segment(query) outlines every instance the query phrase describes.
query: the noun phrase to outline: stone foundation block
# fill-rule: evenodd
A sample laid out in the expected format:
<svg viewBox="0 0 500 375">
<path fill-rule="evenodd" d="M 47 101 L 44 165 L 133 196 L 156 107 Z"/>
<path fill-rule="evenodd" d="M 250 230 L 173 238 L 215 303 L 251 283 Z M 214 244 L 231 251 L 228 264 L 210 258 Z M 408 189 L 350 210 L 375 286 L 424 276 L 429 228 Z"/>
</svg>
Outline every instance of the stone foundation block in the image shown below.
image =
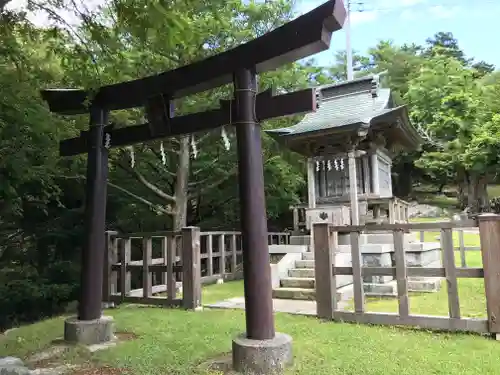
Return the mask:
<svg viewBox="0 0 500 375">
<path fill-rule="evenodd" d="M 287 366 L 291 365 L 293 361 L 292 346 L 292 338 L 288 335 L 281 333 L 276 333 L 275 338 L 268 340 L 256 340 L 248 339 L 245 334 L 238 336 L 233 340 L 232 347 L 233 367 L 235 371 L 247 374 L 259 375 L 272 374 L 281 374 Z"/>
<path fill-rule="evenodd" d="M 423 251 L 419 252 L 409 251 L 406 252 L 406 259 L 407 267 L 424 267 L 430 265 L 428 264 L 436 263 L 440 264 L 441 258 L 441 249 L 435 249 L 433 250 Z M 436 266 L 439 267 L 441 266 Z"/>
<path fill-rule="evenodd" d="M 384 284 L 370 283 L 364 283 L 363 286 L 364 291 L 367 296 L 397 296 L 397 285 L 395 281 L 392 281 Z"/>
<path fill-rule="evenodd" d="M 99 319 L 88 321 L 79 320 L 75 317 L 71 317 L 65 320 L 64 327 L 64 340 L 71 343 L 76 343 L 86 345 L 91 345 L 105 343 L 111 341 L 114 337 L 114 327 L 113 318 L 108 316 L 103 316 Z"/>
<path fill-rule="evenodd" d="M 296 235 L 298 236 L 293 235 L 295 236 L 290 236 L 290 245 L 311 245 L 311 236 L 309 235 Z"/>
<path fill-rule="evenodd" d="M 416 278 L 408 278 L 408 287 L 409 291 L 416 292 L 437 292 L 441 289 L 442 283 L 443 278 L 424 278 L 420 279 Z"/>
</svg>

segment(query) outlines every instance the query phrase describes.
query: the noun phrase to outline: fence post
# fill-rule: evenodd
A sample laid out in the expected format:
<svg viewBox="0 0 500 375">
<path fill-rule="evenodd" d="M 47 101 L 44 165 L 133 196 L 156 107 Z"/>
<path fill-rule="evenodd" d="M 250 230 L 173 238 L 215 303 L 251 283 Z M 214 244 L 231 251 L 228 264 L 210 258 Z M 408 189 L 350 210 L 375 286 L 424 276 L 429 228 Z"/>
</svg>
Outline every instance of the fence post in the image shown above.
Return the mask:
<svg viewBox="0 0 500 375">
<path fill-rule="evenodd" d="M 103 307 L 107 308 L 109 303 L 111 302 L 111 295 L 117 292 L 117 273 L 114 271 L 112 271 L 112 265 L 118 262 L 117 236 L 118 232 L 114 231 L 106 231 L 105 236 L 104 263 L 103 272 L 104 271 L 102 289 L 103 287 Z"/>
<path fill-rule="evenodd" d="M 333 319 L 336 306 L 336 282 L 332 270 L 334 263 L 333 248 L 334 246 L 333 235 L 330 231 L 330 225 L 327 223 L 316 223 L 311 226 L 313 227 L 315 270 L 315 284 L 317 312 L 317 317 L 324 319 Z"/>
<path fill-rule="evenodd" d="M 195 310 L 201 307 L 201 274 L 200 239 L 200 229 L 197 227 L 187 227 L 182 229 L 182 269 L 183 273 L 182 280 L 183 297 L 182 306 L 185 309 L 193 309 Z"/>
<path fill-rule="evenodd" d="M 488 325 L 490 333 L 497 339 L 500 337 L 500 250 L 500 215 L 494 214 L 482 214 L 478 216 L 482 258 L 484 273 L 484 279 L 487 307 Z"/>
</svg>

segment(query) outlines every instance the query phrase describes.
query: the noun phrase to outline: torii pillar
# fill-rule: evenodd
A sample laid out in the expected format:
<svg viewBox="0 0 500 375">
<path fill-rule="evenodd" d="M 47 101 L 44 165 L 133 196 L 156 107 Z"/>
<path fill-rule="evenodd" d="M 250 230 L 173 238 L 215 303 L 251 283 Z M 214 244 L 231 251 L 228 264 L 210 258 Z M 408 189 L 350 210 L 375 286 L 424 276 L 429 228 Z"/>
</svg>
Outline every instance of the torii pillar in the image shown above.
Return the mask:
<svg viewBox="0 0 500 375">
<path fill-rule="evenodd" d="M 261 128 L 256 117 L 256 99 L 257 91 L 255 69 L 243 69 L 235 72 L 234 79 L 236 114 L 237 149 L 238 153 L 243 261 L 244 285 L 246 320 L 246 333 L 234 338 L 232 346 L 233 366 L 236 371 L 246 373 L 274 373 L 290 364 L 293 360 L 292 349 L 292 338 L 288 335 L 275 332 L 272 295 L 270 259 L 267 236 L 267 223 L 261 138 Z"/>
</svg>

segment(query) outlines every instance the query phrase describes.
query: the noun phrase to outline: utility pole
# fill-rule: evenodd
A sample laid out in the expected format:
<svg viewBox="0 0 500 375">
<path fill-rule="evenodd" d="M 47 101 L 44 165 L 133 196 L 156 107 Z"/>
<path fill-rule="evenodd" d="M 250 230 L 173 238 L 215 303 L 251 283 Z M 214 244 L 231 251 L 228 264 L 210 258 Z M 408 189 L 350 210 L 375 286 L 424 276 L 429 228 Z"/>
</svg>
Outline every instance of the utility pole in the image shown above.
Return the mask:
<svg viewBox="0 0 500 375">
<path fill-rule="evenodd" d="M 346 20 L 344 24 L 344 27 L 346 35 L 346 51 L 347 79 L 348 81 L 353 80 L 354 76 L 353 67 L 353 55 L 351 43 L 351 0 L 347 0 L 347 15 Z"/>
</svg>

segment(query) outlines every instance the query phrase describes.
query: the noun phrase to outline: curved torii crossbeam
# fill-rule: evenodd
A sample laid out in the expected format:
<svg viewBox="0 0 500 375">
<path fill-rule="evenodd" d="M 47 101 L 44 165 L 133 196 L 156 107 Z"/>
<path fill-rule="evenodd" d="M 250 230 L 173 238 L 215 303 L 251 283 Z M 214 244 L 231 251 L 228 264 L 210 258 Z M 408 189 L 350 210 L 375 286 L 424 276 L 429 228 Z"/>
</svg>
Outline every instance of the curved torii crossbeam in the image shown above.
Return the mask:
<svg viewBox="0 0 500 375">
<path fill-rule="evenodd" d="M 149 98 L 161 94 L 173 98 L 178 98 L 211 89 L 231 82 L 235 71 L 244 68 L 254 69 L 256 74 L 273 70 L 283 65 L 328 49 L 332 33 L 342 28 L 346 15 L 345 9 L 341 0 L 330 0 L 308 13 L 258 38 L 230 50 L 180 68 L 143 78 L 100 87 L 92 103 L 108 110 L 117 110 L 144 106 Z M 62 114 L 79 114 L 88 113 L 88 108 L 85 104 L 89 95 L 85 90 L 54 89 L 41 91 L 43 98 L 48 102 L 51 111 Z"/>
<path fill-rule="evenodd" d="M 332 33 L 342 28 L 346 15 L 342 0 L 330 0 L 308 13 L 262 36 L 228 51 L 180 68 L 148 77 L 101 87 L 92 99 L 85 90 L 42 90 L 42 96 L 48 103 L 51 111 L 62 114 L 90 114 L 90 128 L 78 137 L 62 141 L 60 145 L 61 155 L 68 156 L 86 152 L 88 156 L 87 171 L 85 230 L 85 245 L 82 255 L 82 290 L 78 311 L 78 320 L 91 321 L 101 318 L 101 309 L 105 236 L 106 190 L 108 167 L 108 146 L 114 147 L 211 129 L 227 124 L 229 117 L 236 128 L 237 136 L 245 297 L 247 338 L 253 340 L 269 340 L 275 338 L 269 253 L 267 239 L 267 229 L 260 127 L 257 122 L 270 118 L 316 110 L 315 89 L 310 89 L 273 97 L 268 91 L 257 95 L 256 74 L 278 68 L 282 65 L 328 49 Z M 219 86 L 234 81 L 235 93 L 234 101 L 224 101 L 219 109 L 174 118 L 169 110 L 171 100 Z M 107 125 L 109 111 L 145 106 L 150 123 L 117 129 Z"/>
</svg>

